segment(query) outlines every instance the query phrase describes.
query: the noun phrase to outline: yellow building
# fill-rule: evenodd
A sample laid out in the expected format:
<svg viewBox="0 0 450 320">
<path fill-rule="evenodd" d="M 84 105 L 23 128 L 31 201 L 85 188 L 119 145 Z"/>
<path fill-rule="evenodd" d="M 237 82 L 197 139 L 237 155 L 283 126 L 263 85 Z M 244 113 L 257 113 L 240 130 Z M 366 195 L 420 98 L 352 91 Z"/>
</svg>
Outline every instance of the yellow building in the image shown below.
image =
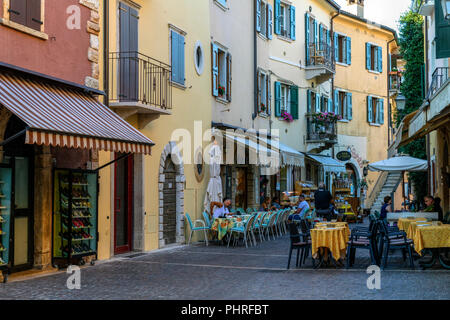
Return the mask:
<svg viewBox="0 0 450 320">
<path fill-rule="evenodd" d="M 183 213 L 188 212 L 194 220 L 201 217 L 202 206 L 209 175 L 204 173 L 206 169 L 202 162 L 195 166 L 193 158 L 202 159 L 202 150 L 210 141 L 203 142 L 203 134 L 211 125 L 210 89 L 211 77 L 205 66 L 210 65 L 209 3 L 205 1 L 158 0 L 154 1 L 129 0 L 104 2 L 107 6 L 99 12 L 107 12 L 107 28 L 101 38 L 102 43 L 108 43 L 107 61 L 101 60 L 100 70 L 108 71 L 101 78 L 101 87 L 107 75 L 106 88 L 109 107 L 144 134 L 155 142 L 151 156 L 136 155 L 122 159 L 100 173 L 99 224 L 99 259 L 106 259 L 116 254 L 131 251 L 147 251 L 178 243 L 184 243 L 186 223 Z M 101 165 L 122 155 L 102 152 L 99 156 Z M 103 42 L 105 34 L 108 41 Z"/>
<path fill-rule="evenodd" d="M 334 105 L 336 112 L 344 118 L 338 122 L 338 143 L 334 149 L 335 156 L 339 151 L 347 151 L 351 153 L 351 159 L 346 162 L 347 176 L 352 177 L 353 187 L 351 191 L 355 197 L 360 197 L 361 203 L 365 202 L 366 208 L 374 204 L 381 205 L 376 197 L 380 195 L 381 188 L 386 178 L 385 174 L 383 180 L 378 172 L 369 172 L 366 178 L 368 188 L 365 195 L 361 190 L 359 183 L 364 177 L 364 168 L 367 164 L 381 160 L 386 159 L 392 124 L 392 104 L 399 88 L 393 85 L 389 87 L 389 76 L 391 69 L 391 55 L 396 52 L 398 46 L 395 31 L 385 26 L 364 19 L 363 15 L 364 9 L 363 5 L 358 4 L 358 15 L 342 11 L 334 21 L 334 34 L 336 65 L 336 74 L 334 82 Z"/>
</svg>

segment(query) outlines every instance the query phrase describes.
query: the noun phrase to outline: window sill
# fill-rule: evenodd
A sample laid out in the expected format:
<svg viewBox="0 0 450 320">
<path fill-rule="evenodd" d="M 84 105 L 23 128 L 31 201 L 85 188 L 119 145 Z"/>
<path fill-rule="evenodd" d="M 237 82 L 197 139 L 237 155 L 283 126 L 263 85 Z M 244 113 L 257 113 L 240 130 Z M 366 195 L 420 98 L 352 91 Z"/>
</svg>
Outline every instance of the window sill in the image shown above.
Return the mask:
<svg viewBox="0 0 450 320">
<path fill-rule="evenodd" d="M 16 30 L 44 40 L 48 40 L 48 35 L 45 33 L 28 27 L 11 21 L 3 18 L 0 18 L 0 24 Z"/>
<path fill-rule="evenodd" d="M 348 123 L 351 121 L 349 120 L 338 120 L 338 122 L 343 123 Z"/>
<path fill-rule="evenodd" d="M 170 82 L 172 86 L 182 90 L 186 90 L 187 88 L 184 84 L 180 84 L 176 82 L 172 81 L 170 81 Z"/>
<path fill-rule="evenodd" d="M 216 97 L 216 101 L 222 104 L 226 105 L 230 103 L 231 102 L 225 99 L 226 98 Z"/>
<path fill-rule="evenodd" d="M 258 116 L 265 118 L 269 118 L 269 116 L 267 113 L 263 112 L 260 112 L 259 111 Z"/>
<path fill-rule="evenodd" d="M 270 40 L 270 39 L 260 32 L 257 32 L 259 37 L 263 40 L 266 41 Z"/>
<path fill-rule="evenodd" d="M 295 40 L 292 40 L 292 39 L 285 36 L 279 35 L 277 35 L 277 38 L 281 40 L 285 41 L 289 43 L 291 43 Z"/>
<path fill-rule="evenodd" d="M 368 70 L 369 73 L 371 73 L 379 75 L 382 74 L 380 72 L 372 70 Z"/>
<path fill-rule="evenodd" d="M 376 123 L 369 123 L 370 126 L 380 127 L 383 125 Z"/>
<path fill-rule="evenodd" d="M 225 12 L 229 10 L 229 8 L 223 5 L 219 2 L 216 0 L 214 0 L 214 3 L 221 9 Z"/>
<path fill-rule="evenodd" d="M 340 62 L 336 62 L 336 65 L 339 65 L 344 67 L 348 67 L 351 65 L 344 63 Z"/>
</svg>

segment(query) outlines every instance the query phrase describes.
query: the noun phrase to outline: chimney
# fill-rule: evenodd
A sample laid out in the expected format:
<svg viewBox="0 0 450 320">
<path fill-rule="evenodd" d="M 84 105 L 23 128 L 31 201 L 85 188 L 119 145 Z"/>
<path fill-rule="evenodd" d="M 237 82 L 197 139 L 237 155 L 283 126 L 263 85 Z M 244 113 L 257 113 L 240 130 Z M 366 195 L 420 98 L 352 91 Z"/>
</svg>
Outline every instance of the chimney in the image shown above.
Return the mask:
<svg viewBox="0 0 450 320">
<path fill-rule="evenodd" d="M 352 7 L 356 5 L 356 15 L 361 18 L 364 18 L 364 0 L 347 0 L 347 5 Z"/>
</svg>

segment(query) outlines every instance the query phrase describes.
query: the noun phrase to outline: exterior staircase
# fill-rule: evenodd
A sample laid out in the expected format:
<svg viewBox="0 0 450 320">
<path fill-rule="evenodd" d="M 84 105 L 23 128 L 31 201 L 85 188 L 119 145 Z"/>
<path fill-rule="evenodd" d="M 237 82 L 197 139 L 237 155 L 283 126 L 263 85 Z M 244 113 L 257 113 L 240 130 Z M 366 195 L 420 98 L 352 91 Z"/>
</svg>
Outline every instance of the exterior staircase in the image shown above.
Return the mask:
<svg viewBox="0 0 450 320">
<path fill-rule="evenodd" d="M 371 208 L 371 212 L 378 211 L 379 213 L 384 202 L 384 196 L 390 196 L 395 191 L 401 182 L 402 178 L 402 172 L 388 172 L 385 180 L 381 188 L 374 188 L 375 194 L 370 198 L 374 199 L 372 203 L 368 203 L 370 208 Z"/>
</svg>

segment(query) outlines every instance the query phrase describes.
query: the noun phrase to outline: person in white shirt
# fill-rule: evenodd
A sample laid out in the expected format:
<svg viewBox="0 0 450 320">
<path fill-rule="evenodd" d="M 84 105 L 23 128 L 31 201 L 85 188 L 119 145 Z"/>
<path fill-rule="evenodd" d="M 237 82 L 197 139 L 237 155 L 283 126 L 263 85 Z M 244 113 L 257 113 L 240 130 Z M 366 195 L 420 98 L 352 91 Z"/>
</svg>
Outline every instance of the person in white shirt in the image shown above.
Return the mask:
<svg viewBox="0 0 450 320">
<path fill-rule="evenodd" d="M 214 210 L 210 209 L 213 213 L 213 217 L 214 219 L 225 216 L 229 214 L 230 214 L 228 207 L 231 205 L 231 201 L 229 198 L 225 198 L 223 202 L 224 203 L 216 202 L 212 202 L 211 204 L 211 208 L 214 208 Z"/>
<path fill-rule="evenodd" d="M 305 218 L 306 211 L 307 212 L 310 208 L 308 203 L 305 199 L 305 195 L 303 194 L 302 193 L 299 197 L 299 203 L 296 212 L 290 216 L 289 217 L 288 219 L 291 221 L 294 220 L 300 220 Z"/>
</svg>

